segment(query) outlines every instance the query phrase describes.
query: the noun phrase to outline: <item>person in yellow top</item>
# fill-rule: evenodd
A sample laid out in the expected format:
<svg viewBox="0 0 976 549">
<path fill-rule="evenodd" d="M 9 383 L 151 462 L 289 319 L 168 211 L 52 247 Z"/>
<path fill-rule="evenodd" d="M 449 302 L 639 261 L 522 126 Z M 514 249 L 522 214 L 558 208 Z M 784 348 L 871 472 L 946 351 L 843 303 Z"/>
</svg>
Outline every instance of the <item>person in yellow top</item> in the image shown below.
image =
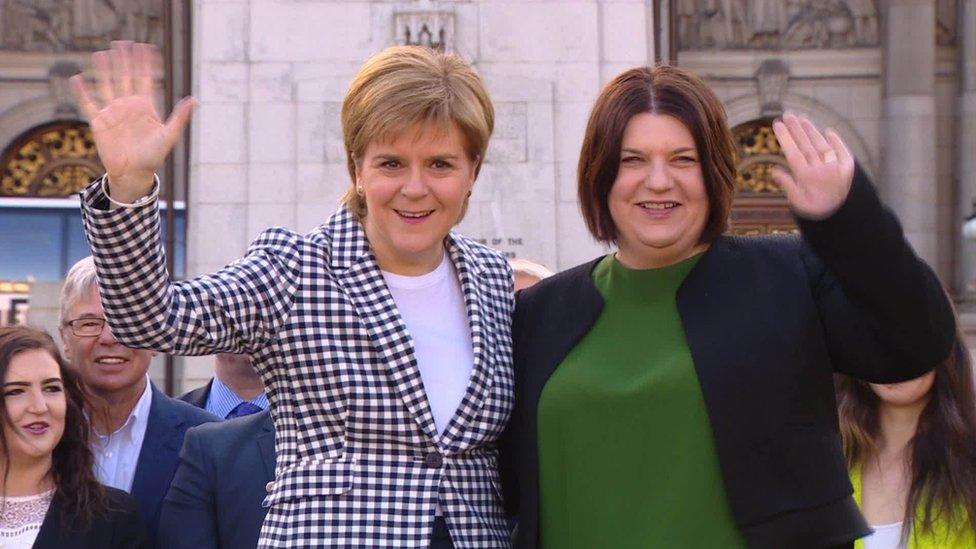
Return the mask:
<svg viewBox="0 0 976 549">
<path fill-rule="evenodd" d="M 967 549 L 976 547 L 976 397 L 970 352 L 958 334 L 952 354 L 932 371 L 916 379 L 894 384 L 872 384 L 844 376 L 838 376 L 837 389 L 841 433 L 856 501 L 875 533 L 856 542 L 855 549 Z"/>
</svg>

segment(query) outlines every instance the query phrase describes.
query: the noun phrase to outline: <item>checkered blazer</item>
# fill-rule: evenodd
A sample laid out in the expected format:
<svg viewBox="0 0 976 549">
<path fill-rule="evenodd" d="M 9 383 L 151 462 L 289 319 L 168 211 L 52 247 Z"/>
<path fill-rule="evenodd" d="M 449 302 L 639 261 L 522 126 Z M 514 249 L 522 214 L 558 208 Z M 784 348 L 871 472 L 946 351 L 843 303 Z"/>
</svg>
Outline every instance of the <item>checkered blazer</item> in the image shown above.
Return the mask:
<svg viewBox="0 0 976 549">
<path fill-rule="evenodd" d="M 411 340 L 357 218 L 343 207 L 323 225 L 304 236 L 281 228 L 268 229 L 253 242 L 246 256 L 213 274 L 171 283 L 166 272 L 156 208 L 106 210 L 99 189 L 93 184 L 82 193 L 83 220 L 95 261 L 105 313 L 116 338 L 125 345 L 185 356 L 221 352 L 250 353 L 265 384 L 276 427 L 277 462 L 275 487 L 264 503 L 270 507 L 260 538 L 260 547 L 427 547 L 438 502 L 457 548 L 509 547 L 510 541 L 501 501 L 496 444 L 514 406 L 510 321 L 513 305 L 512 272 L 501 254 L 452 232 L 445 241 L 447 250 L 459 276 L 468 313 L 474 351 L 473 373 L 460 405 L 444 433 L 438 434 L 416 362 Z"/>
</svg>

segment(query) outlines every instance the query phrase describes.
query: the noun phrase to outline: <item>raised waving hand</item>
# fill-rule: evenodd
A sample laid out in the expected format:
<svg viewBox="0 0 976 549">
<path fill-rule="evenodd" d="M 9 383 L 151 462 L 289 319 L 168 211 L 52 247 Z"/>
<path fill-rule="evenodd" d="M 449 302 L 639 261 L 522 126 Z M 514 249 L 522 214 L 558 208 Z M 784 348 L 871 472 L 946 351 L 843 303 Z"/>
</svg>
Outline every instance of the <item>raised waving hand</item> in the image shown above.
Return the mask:
<svg viewBox="0 0 976 549">
<path fill-rule="evenodd" d="M 158 171 L 189 121 L 193 105 L 193 98 L 185 98 L 177 104 L 167 120 L 163 121 L 155 107 L 153 95 L 154 75 L 161 64 L 159 55 L 153 45 L 118 41 L 112 43 L 111 50 L 95 52 L 92 56 L 92 66 L 95 77 L 95 94 L 80 74 L 71 78 L 71 87 L 81 111 L 89 120 L 100 159 L 108 174 L 112 197 L 128 204 L 149 193 L 152 187 L 154 172 Z"/>
<path fill-rule="evenodd" d="M 846 199 L 853 180 L 854 168 L 854 158 L 838 134 L 829 129 L 824 136 L 807 118 L 787 113 L 773 124 L 773 128 L 791 171 L 775 170 L 773 174 L 774 179 L 783 190 L 793 211 L 800 217 L 816 220 L 826 218 L 839 209 Z"/>
</svg>

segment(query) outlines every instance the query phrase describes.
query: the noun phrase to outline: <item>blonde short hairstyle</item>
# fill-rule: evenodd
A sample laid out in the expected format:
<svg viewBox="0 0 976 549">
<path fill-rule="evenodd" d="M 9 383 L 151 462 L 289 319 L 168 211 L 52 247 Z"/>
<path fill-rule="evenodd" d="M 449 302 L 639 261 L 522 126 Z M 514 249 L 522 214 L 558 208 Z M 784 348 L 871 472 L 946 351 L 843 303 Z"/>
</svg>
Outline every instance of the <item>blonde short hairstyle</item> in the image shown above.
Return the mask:
<svg viewBox="0 0 976 549">
<path fill-rule="evenodd" d="M 60 324 L 64 325 L 67 320 L 68 310 L 80 296 L 87 296 L 97 285 L 97 279 L 95 267 L 92 256 L 87 256 L 74 264 L 67 274 L 61 290 L 59 301 L 60 307 Z"/>
<path fill-rule="evenodd" d="M 456 55 L 437 51 L 421 46 L 397 46 L 388 48 L 368 59 L 353 79 L 345 98 L 341 113 L 341 121 L 348 168 L 352 183 L 342 201 L 360 216 L 365 215 L 365 201 L 355 191 L 357 167 L 370 143 L 382 140 L 395 139 L 399 134 L 418 123 L 445 129 L 452 123 L 458 127 L 464 139 L 464 146 L 471 160 L 476 162 L 475 176 L 483 160 L 494 125 L 494 110 L 483 82 L 471 66 Z"/>
<path fill-rule="evenodd" d="M 518 258 L 514 259 L 510 259 L 509 263 L 513 270 L 514 274 L 518 275 L 522 275 L 534 278 L 540 281 L 545 279 L 555 274 L 550 269 L 543 265 L 525 259 Z"/>
</svg>

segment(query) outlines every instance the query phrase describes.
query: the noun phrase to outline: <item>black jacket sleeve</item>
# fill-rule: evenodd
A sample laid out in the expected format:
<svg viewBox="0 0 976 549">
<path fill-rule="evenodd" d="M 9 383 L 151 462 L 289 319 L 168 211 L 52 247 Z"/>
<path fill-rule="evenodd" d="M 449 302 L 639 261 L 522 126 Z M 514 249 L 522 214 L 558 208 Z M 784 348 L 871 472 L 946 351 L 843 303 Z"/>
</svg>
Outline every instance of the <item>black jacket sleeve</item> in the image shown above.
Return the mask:
<svg viewBox="0 0 976 549">
<path fill-rule="evenodd" d="M 814 283 L 814 291 L 835 370 L 872 382 L 889 383 L 915 378 L 932 369 L 949 355 L 956 334 L 955 319 L 951 304 L 937 276 L 912 250 L 895 215 L 883 206 L 869 179 L 860 166 L 856 166 L 853 184 L 845 202 L 837 212 L 821 221 L 797 220 L 808 247 L 803 253 L 805 265 Z"/>
</svg>

